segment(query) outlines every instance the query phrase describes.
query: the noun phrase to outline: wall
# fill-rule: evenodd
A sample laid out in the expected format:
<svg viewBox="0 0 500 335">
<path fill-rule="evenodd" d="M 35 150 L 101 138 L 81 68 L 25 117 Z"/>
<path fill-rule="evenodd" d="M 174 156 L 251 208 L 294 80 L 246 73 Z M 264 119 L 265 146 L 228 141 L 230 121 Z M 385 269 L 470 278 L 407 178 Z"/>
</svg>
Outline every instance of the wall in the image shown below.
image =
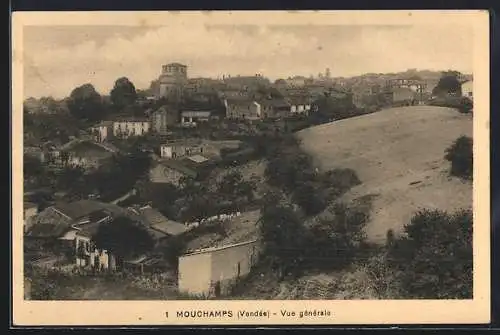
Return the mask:
<svg viewBox="0 0 500 335">
<path fill-rule="evenodd" d="M 173 169 L 161 165 L 161 164 L 152 168 L 149 173 L 150 181 L 154 183 L 171 183 L 178 186 L 179 180 L 183 175 L 183 174 Z"/>
<path fill-rule="evenodd" d="M 150 131 L 151 126 L 150 122 L 144 121 L 145 122 L 139 121 L 140 122 L 134 121 L 119 121 L 113 123 L 113 135 L 119 137 L 137 136 L 142 135 Z"/>
<path fill-rule="evenodd" d="M 205 150 L 203 145 L 161 145 L 161 157 L 176 158 L 200 154 L 203 154 Z"/>
<path fill-rule="evenodd" d="M 260 118 L 261 114 L 261 106 L 255 103 L 246 105 L 234 104 L 228 104 L 226 116 L 233 119 L 256 119 Z"/>
<path fill-rule="evenodd" d="M 259 253 L 259 244 L 256 242 L 222 249 L 212 252 L 212 275 L 211 279 L 212 283 L 220 282 L 221 290 L 221 294 L 224 295 L 230 294 L 231 288 L 236 281 L 244 277 L 250 272 L 251 268 L 257 261 Z M 238 262 L 239 264 L 239 275 L 238 272 Z"/>
<path fill-rule="evenodd" d="M 26 232 L 31 227 L 33 220 L 32 218 L 37 215 L 38 210 L 37 209 L 36 207 L 31 207 L 33 208 L 28 208 L 24 210 L 24 231 Z"/>
<path fill-rule="evenodd" d="M 97 127 L 92 128 L 92 131 L 97 133 L 95 137 L 94 135 L 94 140 L 97 142 L 102 142 L 109 138 L 107 137 L 113 134 L 109 126 L 99 126 Z"/>
<path fill-rule="evenodd" d="M 406 100 L 412 100 L 414 97 L 414 92 L 409 89 L 401 89 L 397 90 L 394 90 L 393 95 L 393 102 L 398 102 Z"/>
<path fill-rule="evenodd" d="M 198 254 L 179 257 L 178 274 L 178 288 L 179 292 L 195 295 L 203 295 L 208 296 L 210 288 L 211 272 L 211 253 L 201 253 L 203 254 Z"/>
<path fill-rule="evenodd" d="M 462 95 L 471 99 L 473 98 L 473 83 L 471 82 L 467 82 L 462 85 Z"/>
</svg>

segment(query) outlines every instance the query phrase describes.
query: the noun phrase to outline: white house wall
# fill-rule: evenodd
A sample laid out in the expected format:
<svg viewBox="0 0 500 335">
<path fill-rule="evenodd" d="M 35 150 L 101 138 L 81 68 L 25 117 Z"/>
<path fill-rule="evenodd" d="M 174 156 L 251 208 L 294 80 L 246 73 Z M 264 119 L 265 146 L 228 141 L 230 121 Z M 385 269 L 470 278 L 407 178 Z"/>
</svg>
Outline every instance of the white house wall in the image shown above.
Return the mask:
<svg viewBox="0 0 500 335">
<path fill-rule="evenodd" d="M 200 254 L 188 255 L 179 257 L 178 274 L 178 288 L 179 292 L 194 295 L 202 295 L 206 296 L 210 293 L 211 275 L 211 253 L 202 253 Z"/>
</svg>

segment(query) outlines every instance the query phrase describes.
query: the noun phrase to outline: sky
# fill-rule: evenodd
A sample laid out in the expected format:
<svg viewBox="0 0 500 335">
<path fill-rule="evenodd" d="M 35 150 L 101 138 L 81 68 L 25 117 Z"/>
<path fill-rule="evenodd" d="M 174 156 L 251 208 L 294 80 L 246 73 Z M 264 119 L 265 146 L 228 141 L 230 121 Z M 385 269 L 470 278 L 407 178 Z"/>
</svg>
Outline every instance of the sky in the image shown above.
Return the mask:
<svg viewBox="0 0 500 335">
<path fill-rule="evenodd" d="M 179 62 L 188 65 L 188 77 L 220 77 L 224 74 L 237 75 L 251 75 L 259 73 L 273 80 L 295 75 L 315 76 L 329 68 L 333 77 L 346 77 L 368 73 L 382 73 L 404 71 L 410 68 L 434 70 L 438 71 L 452 69 L 472 74 L 473 53 L 473 32 L 471 27 L 464 25 L 386 26 L 292 25 L 288 26 L 228 25 L 208 25 L 184 20 L 160 26 L 147 27 L 141 26 L 27 26 L 23 27 L 24 73 L 24 98 L 49 96 L 63 98 L 69 95 L 72 89 L 86 83 L 92 83 L 99 93 L 108 94 L 116 79 L 124 76 L 130 79 L 138 89 L 148 88 L 151 81 L 159 76 L 162 63 Z"/>
</svg>

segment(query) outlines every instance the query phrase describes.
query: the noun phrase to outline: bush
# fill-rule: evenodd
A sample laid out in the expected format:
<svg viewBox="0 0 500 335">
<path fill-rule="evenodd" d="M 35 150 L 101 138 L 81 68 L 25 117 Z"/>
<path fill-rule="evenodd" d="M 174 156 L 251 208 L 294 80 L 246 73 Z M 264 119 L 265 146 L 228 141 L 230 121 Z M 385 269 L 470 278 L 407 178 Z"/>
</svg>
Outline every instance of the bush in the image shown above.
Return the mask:
<svg viewBox="0 0 500 335">
<path fill-rule="evenodd" d="M 347 169 L 337 169 L 331 170 L 327 172 L 321 177 L 323 184 L 331 190 L 335 196 L 339 196 L 353 187 L 361 184 L 361 181 L 354 170 L 346 168 Z"/>
<path fill-rule="evenodd" d="M 473 142 L 472 138 L 464 136 L 460 136 L 449 148 L 446 149 L 445 159 L 451 162 L 451 168 L 450 173 L 451 175 L 466 179 L 472 179 L 473 175 Z"/>
<path fill-rule="evenodd" d="M 462 210 L 452 214 L 437 210 L 423 210 L 415 214 L 404 230 L 405 235 L 396 240 L 389 248 L 391 266 L 399 272 L 398 276 L 404 296 L 410 298 L 443 299 L 472 299 L 473 254 L 472 249 L 472 210 Z"/>
<path fill-rule="evenodd" d="M 307 245 L 307 258 L 312 266 L 322 268 L 341 268 L 352 263 L 358 253 L 362 248 L 366 240 L 366 235 L 364 231 L 365 226 L 368 220 L 368 212 L 356 207 L 349 207 L 344 204 L 337 204 L 328 210 L 324 217 L 319 218 L 318 222 L 310 228 L 310 241 Z"/>
</svg>

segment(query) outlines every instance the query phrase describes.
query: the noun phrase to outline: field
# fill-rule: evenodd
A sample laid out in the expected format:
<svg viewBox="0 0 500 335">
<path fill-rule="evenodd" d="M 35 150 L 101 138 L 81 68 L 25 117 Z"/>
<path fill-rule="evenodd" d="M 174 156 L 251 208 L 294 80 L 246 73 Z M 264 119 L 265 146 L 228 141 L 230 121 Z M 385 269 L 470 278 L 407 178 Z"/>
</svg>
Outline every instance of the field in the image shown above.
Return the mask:
<svg viewBox="0 0 500 335">
<path fill-rule="evenodd" d="M 400 232 L 404 224 L 408 223 L 413 213 L 422 208 L 433 208 L 451 211 L 460 208 L 472 208 L 472 184 L 448 176 L 449 164 L 444 158 L 445 149 L 450 146 L 455 139 L 462 135 L 472 136 L 472 115 L 461 114 L 452 109 L 428 106 L 415 106 L 388 109 L 376 113 L 339 121 L 303 130 L 298 133 L 304 149 L 312 155 L 322 171 L 337 168 L 350 168 L 356 171 L 362 183 L 343 196 L 342 200 L 351 201 L 367 195 L 373 195 L 373 206 L 370 222 L 367 227 L 368 238 L 374 242 L 380 242 L 384 240 L 388 229 L 393 229 L 395 233 Z"/>
</svg>

